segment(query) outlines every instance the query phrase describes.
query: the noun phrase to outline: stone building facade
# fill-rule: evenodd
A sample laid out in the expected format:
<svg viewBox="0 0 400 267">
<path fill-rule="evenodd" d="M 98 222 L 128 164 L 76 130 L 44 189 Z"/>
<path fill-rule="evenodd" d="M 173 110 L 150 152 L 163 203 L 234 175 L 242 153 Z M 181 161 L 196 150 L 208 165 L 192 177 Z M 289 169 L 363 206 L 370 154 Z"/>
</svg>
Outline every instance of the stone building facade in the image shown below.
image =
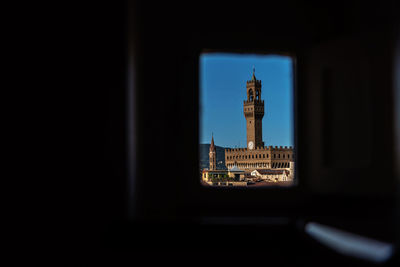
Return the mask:
<svg viewBox="0 0 400 267">
<path fill-rule="evenodd" d="M 292 147 L 263 146 L 265 145 L 262 139 L 262 119 L 264 115 L 264 100 L 261 99 L 261 81 L 256 79 L 255 75 L 255 71 L 253 68 L 253 75 L 250 81 L 247 81 L 246 88 L 247 100 L 244 100 L 243 109 L 246 120 L 247 148 L 225 149 L 225 164 L 228 169 L 234 166 L 247 171 L 251 171 L 257 169 L 265 169 L 290 168 L 290 162 L 294 162 L 294 151 Z"/>
<path fill-rule="evenodd" d="M 252 177 L 253 176 L 258 177 L 264 180 L 276 182 L 281 181 L 288 181 L 289 179 L 290 174 L 289 170 L 281 169 L 257 169 L 251 172 Z"/>
<path fill-rule="evenodd" d="M 290 168 L 290 162 L 294 162 L 294 155 L 292 147 L 274 147 L 271 146 L 267 147 L 258 147 L 254 149 L 243 148 L 229 149 L 225 149 L 225 159 L 226 165 L 228 169 L 236 166 L 241 169 L 246 170 L 262 169 L 285 168 Z"/>
</svg>

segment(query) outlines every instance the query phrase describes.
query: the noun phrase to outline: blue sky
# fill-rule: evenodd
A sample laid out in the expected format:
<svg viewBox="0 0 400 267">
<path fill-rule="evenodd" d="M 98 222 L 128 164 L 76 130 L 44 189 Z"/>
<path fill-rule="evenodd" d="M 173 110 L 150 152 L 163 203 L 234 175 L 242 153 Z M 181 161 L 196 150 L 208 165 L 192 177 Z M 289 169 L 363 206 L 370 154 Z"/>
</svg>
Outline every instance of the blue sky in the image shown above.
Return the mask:
<svg viewBox="0 0 400 267">
<path fill-rule="evenodd" d="M 256 78 L 262 81 L 262 98 L 265 103 L 265 114 L 262 122 L 263 126 L 263 140 L 266 146 L 293 146 L 293 84 L 292 61 L 290 57 L 274 55 L 265 55 L 210 53 L 200 55 L 200 144 L 210 143 L 212 132 L 214 136 L 215 145 L 226 147 L 246 147 L 246 122 L 243 112 L 243 102 L 246 98 L 246 81 L 251 79 L 254 65 Z"/>
</svg>

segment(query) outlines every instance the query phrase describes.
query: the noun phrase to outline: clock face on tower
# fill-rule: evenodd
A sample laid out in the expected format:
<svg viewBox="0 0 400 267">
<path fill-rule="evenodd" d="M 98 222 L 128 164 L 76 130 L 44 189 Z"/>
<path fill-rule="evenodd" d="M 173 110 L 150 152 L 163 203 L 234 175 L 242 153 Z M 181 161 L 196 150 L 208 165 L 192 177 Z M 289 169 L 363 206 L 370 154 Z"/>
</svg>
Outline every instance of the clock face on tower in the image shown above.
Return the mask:
<svg viewBox="0 0 400 267">
<path fill-rule="evenodd" d="M 248 147 L 251 151 L 254 147 L 254 144 L 251 140 L 248 144 Z"/>
</svg>

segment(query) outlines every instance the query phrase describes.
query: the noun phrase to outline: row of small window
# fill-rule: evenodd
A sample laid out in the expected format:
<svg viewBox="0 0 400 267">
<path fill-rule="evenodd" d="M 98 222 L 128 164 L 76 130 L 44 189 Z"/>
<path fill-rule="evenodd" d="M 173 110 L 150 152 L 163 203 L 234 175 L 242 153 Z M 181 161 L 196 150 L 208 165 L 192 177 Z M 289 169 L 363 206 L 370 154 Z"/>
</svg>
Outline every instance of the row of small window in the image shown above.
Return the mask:
<svg viewBox="0 0 400 267">
<path fill-rule="evenodd" d="M 257 107 L 255 108 L 254 109 L 256 111 L 262 111 L 262 107 Z M 253 109 L 254 108 L 245 108 L 245 111 L 252 111 Z"/>
<path fill-rule="evenodd" d="M 265 158 L 269 158 L 269 154 L 254 154 L 250 156 L 245 155 L 229 156 L 227 158 L 228 160 L 239 159 L 244 159 Z M 281 158 L 281 154 L 273 154 L 273 158 Z M 289 154 L 287 154 L 286 157 L 288 159 L 289 159 L 292 157 L 290 157 L 291 155 Z M 282 158 L 285 159 L 285 154 L 282 154 Z M 294 155 L 291 156 L 294 158 Z"/>
</svg>

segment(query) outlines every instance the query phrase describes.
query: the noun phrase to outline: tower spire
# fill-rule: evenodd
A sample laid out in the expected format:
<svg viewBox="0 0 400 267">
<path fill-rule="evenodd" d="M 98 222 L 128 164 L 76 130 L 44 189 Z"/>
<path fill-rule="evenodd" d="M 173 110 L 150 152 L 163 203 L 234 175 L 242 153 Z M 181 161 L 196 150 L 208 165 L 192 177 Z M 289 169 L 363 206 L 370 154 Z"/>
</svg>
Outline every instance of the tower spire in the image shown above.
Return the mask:
<svg viewBox="0 0 400 267">
<path fill-rule="evenodd" d="M 255 67 L 253 64 L 253 70 L 252 81 L 255 81 L 256 80 L 255 73 Z"/>
<path fill-rule="evenodd" d="M 210 165 L 209 170 L 216 170 L 216 152 L 214 144 L 213 134 L 212 133 L 212 138 L 210 147 L 209 158 L 209 163 Z"/>
<path fill-rule="evenodd" d="M 215 150 L 214 140 L 213 137 L 213 132 L 212 134 L 212 138 L 210 147 L 210 151 L 213 150 Z"/>
</svg>

